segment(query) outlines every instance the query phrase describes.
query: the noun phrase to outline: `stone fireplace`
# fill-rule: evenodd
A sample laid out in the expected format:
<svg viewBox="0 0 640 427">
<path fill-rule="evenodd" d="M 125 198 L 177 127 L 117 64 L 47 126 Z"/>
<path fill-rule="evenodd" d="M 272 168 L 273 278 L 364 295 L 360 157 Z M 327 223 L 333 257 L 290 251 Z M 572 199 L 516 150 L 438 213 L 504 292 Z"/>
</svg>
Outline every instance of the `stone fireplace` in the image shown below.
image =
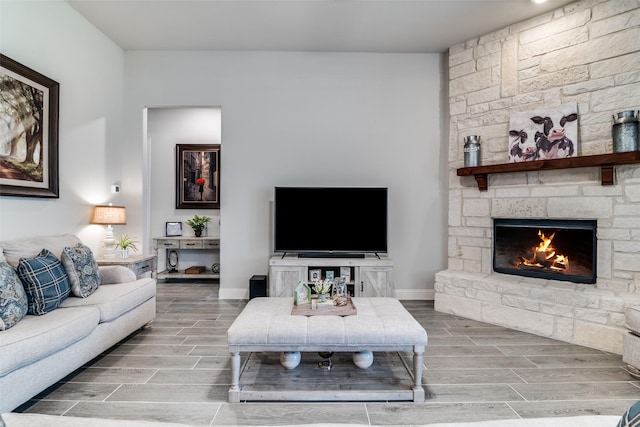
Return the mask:
<svg viewBox="0 0 640 427">
<path fill-rule="evenodd" d="M 446 270 L 436 273 L 434 289 L 436 310 L 564 341 L 621 354 L 625 310 L 631 305 L 640 305 L 640 164 L 610 168 L 586 167 L 551 170 L 534 170 L 488 175 L 486 191 L 480 191 L 473 176 L 457 177 L 457 169 L 463 167 L 463 142 L 466 135 L 481 135 L 482 165 L 497 165 L 508 162 L 509 117 L 511 113 L 574 102 L 578 105 L 578 156 L 612 153 L 611 118 L 616 111 L 640 108 L 640 51 L 636 41 L 640 39 L 640 24 L 624 26 L 619 22 L 629 22 L 638 12 L 638 5 L 612 0 L 588 0 L 573 3 L 554 11 L 452 47 L 449 51 L 449 113 L 448 264 Z M 493 262 L 494 218 L 514 218 L 594 221 L 597 227 L 593 284 L 560 280 L 556 277 L 531 277 L 495 272 Z M 603 172 L 613 175 L 612 179 L 601 180 Z"/>
<path fill-rule="evenodd" d="M 596 283 L 597 265 L 597 245 L 596 230 L 597 222 L 593 220 L 571 220 L 512 218 L 514 219 L 493 218 L 493 271 L 520 276 L 592 284 Z"/>
</svg>

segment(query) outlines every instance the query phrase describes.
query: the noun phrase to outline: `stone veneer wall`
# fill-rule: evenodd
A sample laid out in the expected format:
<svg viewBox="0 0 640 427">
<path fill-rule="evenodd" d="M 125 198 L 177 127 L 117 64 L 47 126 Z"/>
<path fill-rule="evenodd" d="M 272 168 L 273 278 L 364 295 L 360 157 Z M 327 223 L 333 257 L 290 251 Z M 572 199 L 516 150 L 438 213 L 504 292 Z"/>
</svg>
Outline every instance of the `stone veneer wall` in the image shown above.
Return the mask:
<svg viewBox="0 0 640 427">
<path fill-rule="evenodd" d="M 506 163 L 510 112 L 531 110 L 575 101 L 578 105 L 579 155 L 612 153 L 612 113 L 640 108 L 640 0 L 584 0 L 452 47 L 449 52 L 449 96 L 450 104 L 448 269 L 436 274 L 435 301 L 437 310 L 621 354 L 625 307 L 640 303 L 640 165 L 616 166 L 615 186 L 600 186 L 600 168 L 585 168 L 497 175 L 489 176 L 489 191 L 479 192 L 473 177 L 457 177 L 456 169 L 463 166 L 463 140 L 466 135 L 481 135 L 483 165 Z M 492 221 L 493 217 L 563 218 L 598 219 L 598 279 L 594 286 L 492 273 Z"/>
</svg>

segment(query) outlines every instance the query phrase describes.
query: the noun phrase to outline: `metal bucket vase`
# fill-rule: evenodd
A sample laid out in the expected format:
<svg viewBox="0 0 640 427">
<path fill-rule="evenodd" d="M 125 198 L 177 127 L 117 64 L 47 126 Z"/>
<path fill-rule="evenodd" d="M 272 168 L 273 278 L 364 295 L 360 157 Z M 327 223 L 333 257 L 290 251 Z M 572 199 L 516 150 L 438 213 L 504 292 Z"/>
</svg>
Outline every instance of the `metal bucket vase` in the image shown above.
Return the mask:
<svg viewBox="0 0 640 427">
<path fill-rule="evenodd" d="M 464 138 L 464 167 L 476 167 L 481 165 L 481 153 L 480 136 L 475 135 L 471 135 Z"/>
<path fill-rule="evenodd" d="M 639 128 L 640 124 L 639 111 L 629 110 L 620 112 L 613 116 L 612 134 L 613 142 L 613 152 L 623 152 L 636 151 L 640 150 L 639 135 Z"/>
</svg>

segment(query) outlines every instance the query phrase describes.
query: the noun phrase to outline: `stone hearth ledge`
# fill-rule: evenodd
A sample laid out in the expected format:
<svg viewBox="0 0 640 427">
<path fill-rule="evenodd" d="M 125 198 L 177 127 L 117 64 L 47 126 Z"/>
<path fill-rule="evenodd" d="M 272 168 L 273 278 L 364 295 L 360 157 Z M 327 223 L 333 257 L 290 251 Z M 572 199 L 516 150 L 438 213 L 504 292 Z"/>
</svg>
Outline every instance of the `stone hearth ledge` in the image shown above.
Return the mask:
<svg viewBox="0 0 640 427">
<path fill-rule="evenodd" d="M 483 322 L 558 340 L 622 355 L 622 337 L 626 332 L 624 314 L 627 307 L 640 305 L 640 295 L 599 289 L 592 285 L 524 277 L 495 273 L 488 274 L 463 272 L 449 269 L 435 274 L 435 310 Z"/>
</svg>

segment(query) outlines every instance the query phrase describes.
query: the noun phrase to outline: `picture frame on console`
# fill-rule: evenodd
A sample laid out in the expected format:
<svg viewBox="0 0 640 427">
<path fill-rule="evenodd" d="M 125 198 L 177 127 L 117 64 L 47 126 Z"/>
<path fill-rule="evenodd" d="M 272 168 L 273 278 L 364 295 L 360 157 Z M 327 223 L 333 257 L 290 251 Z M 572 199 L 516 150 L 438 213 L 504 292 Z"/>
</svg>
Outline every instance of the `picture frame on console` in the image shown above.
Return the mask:
<svg viewBox="0 0 640 427">
<path fill-rule="evenodd" d="M 176 144 L 176 209 L 220 209 L 220 144 Z"/>
<path fill-rule="evenodd" d="M 166 237 L 182 236 L 182 223 L 180 222 L 166 222 Z"/>
<path fill-rule="evenodd" d="M 0 153 L 2 160 L 0 164 L 0 195 L 47 198 L 59 198 L 58 144 L 59 122 L 59 83 L 0 53 L 0 136 L 0 147 L 4 147 Z"/>
</svg>

